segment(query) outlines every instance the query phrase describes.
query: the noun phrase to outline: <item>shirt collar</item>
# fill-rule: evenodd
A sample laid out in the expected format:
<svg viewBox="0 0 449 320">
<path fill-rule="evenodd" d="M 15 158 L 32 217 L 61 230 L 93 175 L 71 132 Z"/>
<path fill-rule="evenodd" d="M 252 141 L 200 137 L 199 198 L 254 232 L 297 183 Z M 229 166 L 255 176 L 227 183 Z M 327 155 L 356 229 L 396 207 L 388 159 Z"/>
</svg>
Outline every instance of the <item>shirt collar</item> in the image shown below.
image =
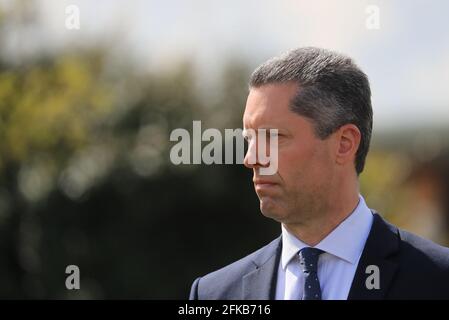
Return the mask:
<svg viewBox="0 0 449 320">
<path fill-rule="evenodd" d="M 362 252 L 367 238 L 371 228 L 373 218 L 371 210 L 367 206 L 363 197 L 359 194 L 359 201 L 357 206 L 349 216 L 344 220 L 329 234 L 319 243 L 315 247 L 344 260 L 352 264 L 356 263 Z M 292 258 L 302 249 L 309 246 L 287 231 L 283 224 L 281 224 L 282 232 L 282 250 L 281 263 L 284 270 Z"/>
</svg>

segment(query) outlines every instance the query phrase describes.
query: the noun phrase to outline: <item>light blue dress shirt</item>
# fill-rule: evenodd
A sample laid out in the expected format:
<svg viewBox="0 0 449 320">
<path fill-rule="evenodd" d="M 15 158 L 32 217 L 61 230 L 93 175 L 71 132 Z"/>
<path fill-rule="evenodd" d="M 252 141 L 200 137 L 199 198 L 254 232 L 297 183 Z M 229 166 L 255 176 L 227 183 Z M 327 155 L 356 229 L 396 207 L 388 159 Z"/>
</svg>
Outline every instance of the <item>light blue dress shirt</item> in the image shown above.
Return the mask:
<svg viewBox="0 0 449 320">
<path fill-rule="evenodd" d="M 363 197 L 359 194 L 359 203 L 352 213 L 318 244 L 314 247 L 325 251 L 320 256 L 318 263 L 318 275 L 320 283 L 323 300 L 346 300 L 348 296 L 358 264 L 372 225 L 373 217 L 371 210 L 368 208 Z M 297 254 L 301 249 L 308 246 L 286 230 L 282 224 L 282 254 L 278 269 L 276 292 L 276 300 L 296 300 L 302 298 L 304 282 L 304 277 L 299 264 L 299 258 Z"/>
</svg>

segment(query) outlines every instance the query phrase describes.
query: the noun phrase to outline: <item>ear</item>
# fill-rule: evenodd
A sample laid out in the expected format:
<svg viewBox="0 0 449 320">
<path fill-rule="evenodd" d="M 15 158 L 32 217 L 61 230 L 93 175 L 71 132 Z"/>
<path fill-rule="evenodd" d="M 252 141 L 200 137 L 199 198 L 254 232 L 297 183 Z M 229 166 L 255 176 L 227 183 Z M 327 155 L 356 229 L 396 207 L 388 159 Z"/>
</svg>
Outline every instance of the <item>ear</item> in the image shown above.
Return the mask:
<svg viewBox="0 0 449 320">
<path fill-rule="evenodd" d="M 336 133 L 337 142 L 336 157 L 336 163 L 343 165 L 349 163 L 353 164 L 355 160 L 355 156 L 359 147 L 361 138 L 361 133 L 357 126 L 353 124 L 346 124 L 339 128 Z"/>
</svg>

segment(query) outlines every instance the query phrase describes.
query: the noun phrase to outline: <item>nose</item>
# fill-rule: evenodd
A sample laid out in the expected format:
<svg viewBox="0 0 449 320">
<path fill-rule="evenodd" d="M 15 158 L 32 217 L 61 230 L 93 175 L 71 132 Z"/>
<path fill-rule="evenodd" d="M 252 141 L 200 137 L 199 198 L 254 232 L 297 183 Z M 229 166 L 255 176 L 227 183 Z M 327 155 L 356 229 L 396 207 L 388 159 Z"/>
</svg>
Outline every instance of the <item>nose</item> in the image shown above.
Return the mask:
<svg viewBox="0 0 449 320">
<path fill-rule="evenodd" d="M 254 169 L 262 167 L 268 167 L 269 163 L 268 159 L 262 159 L 259 155 L 258 144 L 256 139 L 251 139 L 248 143 L 248 148 L 244 158 L 243 164 L 248 168 L 250 169 Z M 261 160 L 266 160 L 264 161 Z"/>
<path fill-rule="evenodd" d="M 257 150 L 256 143 L 252 142 L 251 142 L 249 143 L 248 144 L 248 148 L 244 158 L 243 164 L 244 164 L 246 168 L 253 169 L 256 167 L 257 163 Z"/>
</svg>

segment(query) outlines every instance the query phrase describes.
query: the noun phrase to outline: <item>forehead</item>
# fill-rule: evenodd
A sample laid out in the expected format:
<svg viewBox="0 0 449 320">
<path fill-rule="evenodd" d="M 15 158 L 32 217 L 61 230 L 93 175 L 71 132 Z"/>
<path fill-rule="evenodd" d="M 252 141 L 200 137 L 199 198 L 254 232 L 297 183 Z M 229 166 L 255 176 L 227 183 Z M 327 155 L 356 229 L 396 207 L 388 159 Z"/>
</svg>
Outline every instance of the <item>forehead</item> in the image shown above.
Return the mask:
<svg viewBox="0 0 449 320">
<path fill-rule="evenodd" d="M 253 128 L 267 126 L 279 128 L 286 125 L 295 118 L 295 114 L 289 108 L 292 98 L 296 95 L 298 88 L 297 84 L 293 82 L 277 84 L 268 84 L 255 88 L 251 88 L 248 97 L 243 118 L 243 123 L 245 128 Z"/>
</svg>

